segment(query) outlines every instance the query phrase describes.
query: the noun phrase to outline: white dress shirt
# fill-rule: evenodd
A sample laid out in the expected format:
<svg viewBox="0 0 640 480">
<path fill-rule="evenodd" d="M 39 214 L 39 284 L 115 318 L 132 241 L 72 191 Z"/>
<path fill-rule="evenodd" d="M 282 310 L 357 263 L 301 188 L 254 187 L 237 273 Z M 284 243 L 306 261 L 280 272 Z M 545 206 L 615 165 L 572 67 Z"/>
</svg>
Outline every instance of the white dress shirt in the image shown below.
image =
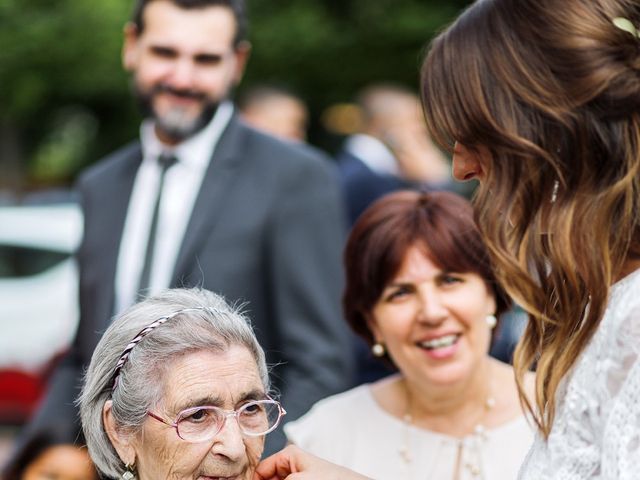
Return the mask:
<svg viewBox="0 0 640 480">
<path fill-rule="evenodd" d="M 119 251 L 115 281 L 115 315 L 131 305 L 137 300 L 139 282 L 143 266 L 151 222 L 160 180 L 161 168 L 157 160 L 162 152 L 173 154 L 179 161 L 166 172 L 159 211 L 155 245 L 147 294 L 152 294 L 169 287 L 177 258 L 196 198 L 214 150 L 233 113 L 233 104 L 224 101 L 219 107 L 211 122 L 199 132 L 174 148 L 170 148 L 162 144 L 155 133 L 154 123 L 150 120 L 143 122 L 140 133 L 143 153 L 143 159 L 136 175 L 130 199 Z"/>
</svg>

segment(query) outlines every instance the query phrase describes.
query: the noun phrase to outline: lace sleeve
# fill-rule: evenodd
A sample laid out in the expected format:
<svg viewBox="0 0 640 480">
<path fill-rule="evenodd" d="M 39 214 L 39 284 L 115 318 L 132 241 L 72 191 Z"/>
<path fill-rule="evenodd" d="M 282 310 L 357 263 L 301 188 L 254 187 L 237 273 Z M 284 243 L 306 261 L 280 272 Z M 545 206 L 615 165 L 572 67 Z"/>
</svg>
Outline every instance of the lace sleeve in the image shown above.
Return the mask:
<svg viewBox="0 0 640 480">
<path fill-rule="evenodd" d="M 615 368 L 609 368 L 607 372 L 606 383 L 613 402 L 604 429 L 602 442 L 602 478 L 609 479 L 637 479 L 640 471 L 640 308 L 636 308 L 622 321 L 616 340 L 618 352 Z"/>
<path fill-rule="evenodd" d="M 614 288 L 607 311 L 594 336 L 573 369 L 563 381 L 557 392 L 557 408 L 552 430 L 546 441 L 539 433 L 520 471 L 520 480 L 627 480 L 640 478 L 640 295 L 640 270 Z"/>
</svg>

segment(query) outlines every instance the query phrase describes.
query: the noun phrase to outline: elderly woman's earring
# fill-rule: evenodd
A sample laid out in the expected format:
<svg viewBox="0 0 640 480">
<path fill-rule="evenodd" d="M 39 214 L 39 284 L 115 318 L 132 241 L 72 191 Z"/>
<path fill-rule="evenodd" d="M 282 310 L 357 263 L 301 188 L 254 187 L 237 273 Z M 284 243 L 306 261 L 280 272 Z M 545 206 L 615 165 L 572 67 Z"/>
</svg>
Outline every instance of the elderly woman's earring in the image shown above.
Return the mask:
<svg viewBox="0 0 640 480">
<path fill-rule="evenodd" d="M 136 478 L 134 471 L 135 466 L 133 464 L 131 465 L 128 464 L 124 467 L 126 468 L 125 472 L 122 473 L 121 478 L 123 480 L 135 480 Z"/>
<path fill-rule="evenodd" d="M 384 345 L 378 342 L 377 342 L 372 345 L 371 350 L 374 356 L 377 357 L 382 357 L 385 355 L 386 351 Z"/>
<path fill-rule="evenodd" d="M 496 327 L 497 323 L 497 319 L 495 315 L 487 315 L 486 318 L 486 322 L 490 329 L 492 329 Z"/>
</svg>

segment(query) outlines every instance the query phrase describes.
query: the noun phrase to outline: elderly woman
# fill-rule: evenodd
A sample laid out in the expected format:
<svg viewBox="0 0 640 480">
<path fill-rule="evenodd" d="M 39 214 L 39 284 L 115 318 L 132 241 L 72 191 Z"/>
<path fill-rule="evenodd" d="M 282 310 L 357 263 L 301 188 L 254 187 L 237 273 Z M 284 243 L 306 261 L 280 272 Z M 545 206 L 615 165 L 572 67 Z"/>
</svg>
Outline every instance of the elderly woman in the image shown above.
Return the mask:
<svg viewBox="0 0 640 480">
<path fill-rule="evenodd" d="M 534 437 L 521 410 L 512 368 L 489 357 L 488 353 L 497 318 L 509 307 L 509 300 L 495 282 L 486 250 L 474 221 L 471 207 L 465 199 L 450 193 L 399 192 L 383 198 L 365 211 L 353 228 L 344 254 L 347 282 L 344 303 L 345 316 L 352 326 L 371 346 L 374 355 L 387 359 L 398 368 L 399 374 L 372 384 L 368 384 L 321 401 L 304 417 L 284 427 L 291 442 L 316 455 L 378 480 L 416 479 L 513 479 Z"/>
<path fill-rule="evenodd" d="M 262 453 L 265 435 L 275 429 L 285 411 L 269 395 L 268 373 L 263 352 L 245 318 L 216 295 L 203 290 L 176 290 L 168 291 L 135 305 L 116 319 L 104 334 L 93 355 L 79 401 L 82 424 L 90 454 L 100 472 L 107 478 L 154 480 L 163 478 L 199 480 L 250 480 Z"/>
</svg>

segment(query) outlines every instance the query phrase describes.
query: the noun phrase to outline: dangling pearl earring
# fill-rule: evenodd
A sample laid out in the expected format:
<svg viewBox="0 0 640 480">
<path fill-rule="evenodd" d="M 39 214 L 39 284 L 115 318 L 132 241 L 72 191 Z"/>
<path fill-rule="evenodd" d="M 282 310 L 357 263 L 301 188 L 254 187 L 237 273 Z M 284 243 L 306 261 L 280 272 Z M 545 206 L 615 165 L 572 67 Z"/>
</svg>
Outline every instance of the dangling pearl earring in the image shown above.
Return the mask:
<svg viewBox="0 0 640 480">
<path fill-rule="evenodd" d="M 377 342 L 372 345 L 371 350 L 374 356 L 379 358 L 384 356 L 386 352 L 384 345 L 378 342 Z"/>
<path fill-rule="evenodd" d="M 497 323 L 497 319 L 495 315 L 491 314 L 486 316 L 486 322 L 490 329 L 492 329 L 496 327 Z"/>
</svg>

